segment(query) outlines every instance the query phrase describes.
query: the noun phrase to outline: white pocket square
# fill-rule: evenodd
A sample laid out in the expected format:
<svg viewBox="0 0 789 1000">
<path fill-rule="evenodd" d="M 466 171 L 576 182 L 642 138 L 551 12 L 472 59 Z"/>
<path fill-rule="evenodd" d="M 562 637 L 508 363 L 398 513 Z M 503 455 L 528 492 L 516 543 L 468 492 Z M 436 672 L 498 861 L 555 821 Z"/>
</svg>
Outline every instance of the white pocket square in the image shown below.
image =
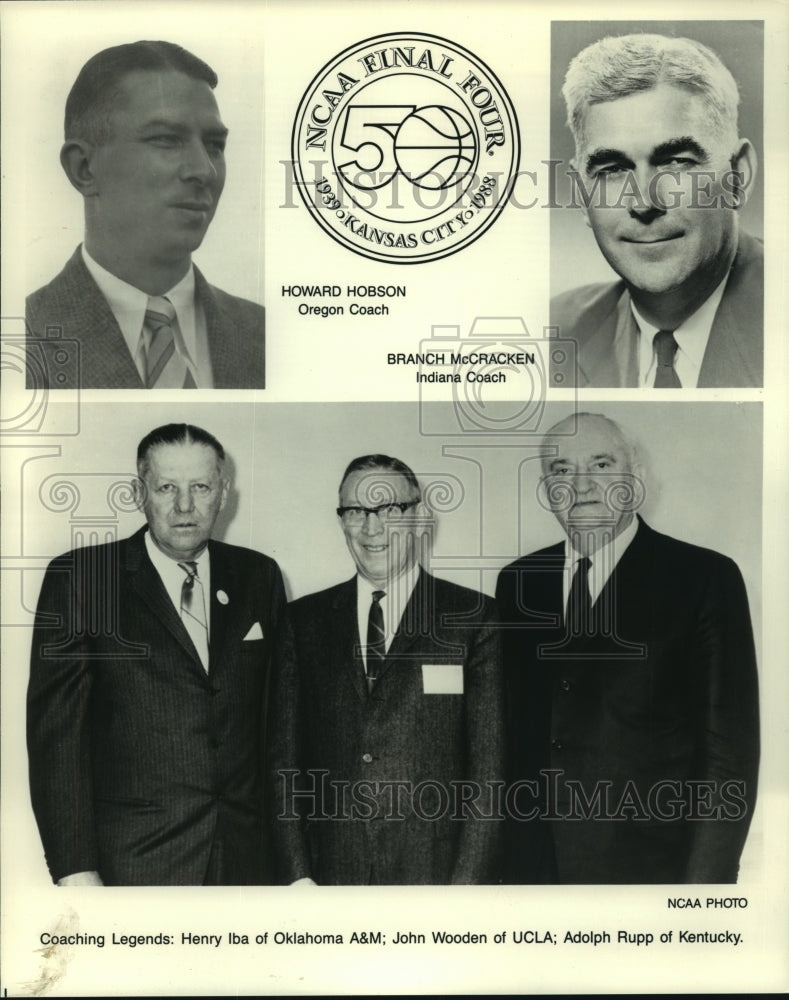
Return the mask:
<svg viewBox="0 0 789 1000">
<path fill-rule="evenodd" d="M 423 693 L 427 695 L 434 694 L 463 694 L 464 689 L 463 664 L 423 664 L 422 668 L 423 680 Z"/>
<path fill-rule="evenodd" d="M 256 640 L 264 638 L 262 628 L 259 622 L 255 622 L 245 636 L 243 640 L 244 641 Z"/>
</svg>

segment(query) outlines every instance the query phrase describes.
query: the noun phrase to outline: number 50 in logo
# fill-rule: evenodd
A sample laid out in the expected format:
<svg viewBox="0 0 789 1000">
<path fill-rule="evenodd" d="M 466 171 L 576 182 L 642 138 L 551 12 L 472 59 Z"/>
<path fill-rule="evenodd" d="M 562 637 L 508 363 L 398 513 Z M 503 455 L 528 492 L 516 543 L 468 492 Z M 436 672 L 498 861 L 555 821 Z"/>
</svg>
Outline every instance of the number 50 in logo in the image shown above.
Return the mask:
<svg viewBox="0 0 789 1000">
<path fill-rule="evenodd" d="M 469 244 L 491 225 L 504 206 L 519 160 L 519 138 L 516 119 L 507 95 L 491 71 L 461 47 L 432 35 L 383 35 L 349 48 L 320 72 L 301 101 L 293 132 L 293 159 L 300 190 L 313 216 L 334 239 L 363 256 L 398 263 L 417 263 L 446 256 Z"/>
</svg>

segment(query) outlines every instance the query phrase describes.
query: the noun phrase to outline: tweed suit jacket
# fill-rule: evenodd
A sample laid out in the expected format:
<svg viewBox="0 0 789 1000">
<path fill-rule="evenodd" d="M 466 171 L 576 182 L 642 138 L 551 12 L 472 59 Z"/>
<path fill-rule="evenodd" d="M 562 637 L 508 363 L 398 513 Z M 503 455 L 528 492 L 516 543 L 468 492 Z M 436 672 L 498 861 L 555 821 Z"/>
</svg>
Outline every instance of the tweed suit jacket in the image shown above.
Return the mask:
<svg viewBox="0 0 789 1000">
<path fill-rule="evenodd" d="M 26 301 L 27 353 L 27 387 L 56 389 L 95 388 L 140 389 L 144 386 L 119 326 L 107 302 L 85 265 L 79 246 L 61 272 L 47 285 L 30 295 Z M 208 284 L 199 270 L 195 267 L 195 293 L 205 312 L 210 356 L 215 388 L 263 388 L 265 384 L 265 313 L 262 306 L 228 294 Z"/>
<path fill-rule="evenodd" d="M 581 387 L 638 387 L 637 325 L 632 312 L 630 294 L 622 280 L 611 284 L 589 285 L 563 293 L 551 301 L 551 323 L 562 339 L 575 340 L 577 347 L 577 366 L 573 372 L 562 362 L 562 376 Z M 699 374 L 698 387 L 761 387 L 763 383 L 763 246 L 761 241 L 740 232 L 737 252 L 719 305 L 714 318 Z M 554 375 L 561 367 L 552 360 Z"/>
<path fill-rule="evenodd" d="M 280 880 L 286 883 L 307 876 L 322 884 L 389 884 L 492 883 L 500 879 L 503 822 L 480 819 L 459 804 L 463 793 L 475 798 L 476 809 L 491 815 L 490 783 L 504 779 L 504 716 L 501 654 L 493 602 L 477 592 L 435 578 L 422 570 L 373 690 L 368 695 L 358 636 L 356 578 L 291 604 L 296 654 L 278 675 L 272 727 L 276 813 L 274 833 Z M 453 693 L 428 693 L 430 671 L 443 665 L 454 678 Z M 391 782 L 403 782 L 403 792 L 392 791 Z"/>
<path fill-rule="evenodd" d="M 539 780 L 539 795 L 523 797 L 510 824 L 508 879 L 513 882 L 626 883 L 734 882 L 755 801 L 759 748 L 757 672 L 747 597 L 738 567 L 726 556 L 656 533 L 642 521 L 594 606 L 598 616 L 591 634 L 569 639 L 562 621 L 564 543 L 525 556 L 501 571 L 496 592 L 503 624 L 513 738 L 510 749 L 510 781 Z M 590 803 L 598 791 L 602 797 L 587 818 L 578 787 Z M 606 630 L 598 615 L 610 614 Z"/>
<path fill-rule="evenodd" d="M 211 854 L 222 883 L 230 884 L 262 883 L 267 880 L 264 814 L 263 748 L 268 676 L 285 609 L 284 588 L 276 562 L 257 552 L 213 541 L 209 543 L 211 571 L 209 672 L 205 670 L 177 612 L 146 552 L 143 528 L 127 540 L 71 551 L 50 563 L 42 588 L 34 628 L 28 698 L 28 744 L 31 798 L 52 878 L 95 869 L 107 885 L 202 885 Z"/>
</svg>

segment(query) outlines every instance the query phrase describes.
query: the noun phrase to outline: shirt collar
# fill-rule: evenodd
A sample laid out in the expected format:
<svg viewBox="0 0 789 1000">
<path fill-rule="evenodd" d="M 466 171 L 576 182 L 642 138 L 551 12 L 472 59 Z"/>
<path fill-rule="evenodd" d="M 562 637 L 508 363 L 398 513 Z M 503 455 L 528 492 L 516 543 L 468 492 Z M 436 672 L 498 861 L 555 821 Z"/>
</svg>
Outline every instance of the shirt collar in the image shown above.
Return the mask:
<svg viewBox="0 0 789 1000">
<path fill-rule="evenodd" d="M 635 536 L 639 525 L 638 517 L 634 516 L 629 525 L 609 542 L 602 546 L 589 556 L 592 566 L 596 565 L 607 568 L 609 576 Z M 565 538 L 565 568 L 572 570 L 578 560 L 584 557 L 572 545 L 569 538 Z"/>
<path fill-rule="evenodd" d="M 90 255 L 83 244 L 81 248 L 82 257 L 86 267 L 107 301 L 117 321 L 131 355 L 134 359 L 137 352 L 149 297 L 146 293 L 117 277 L 97 263 Z M 193 360 L 196 356 L 195 309 L 195 284 L 194 267 L 191 262 L 188 271 L 179 282 L 164 294 L 174 307 L 186 350 Z"/>
<path fill-rule="evenodd" d="M 420 570 L 420 564 L 416 563 L 398 576 L 384 585 L 374 584 L 361 575 L 357 573 L 357 583 L 358 593 L 364 600 L 365 605 L 369 605 L 372 600 L 373 591 L 384 590 L 386 595 L 382 600 L 388 600 L 390 606 L 398 608 L 398 621 L 413 591 L 419 576 Z"/>
<path fill-rule="evenodd" d="M 153 564 L 161 576 L 170 575 L 175 572 L 182 577 L 184 572 L 180 567 L 179 563 L 187 560 L 178 560 L 169 556 L 158 547 L 152 537 L 150 529 L 145 531 L 145 539 L 146 549 Z M 202 551 L 192 562 L 196 563 L 198 576 L 205 581 L 207 576 L 206 571 L 210 565 L 209 546 L 207 545 Z"/>
<path fill-rule="evenodd" d="M 700 369 L 715 316 L 723 295 L 730 271 L 729 271 L 713 292 L 697 310 L 673 331 L 678 347 L 687 357 L 697 374 Z M 654 359 L 653 338 L 660 328 L 646 321 L 640 313 L 631 297 L 630 303 L 632 312 L 641 333 L 639 340 L 639 372 L 646 374 L 652 368 Z"/>
</svg>

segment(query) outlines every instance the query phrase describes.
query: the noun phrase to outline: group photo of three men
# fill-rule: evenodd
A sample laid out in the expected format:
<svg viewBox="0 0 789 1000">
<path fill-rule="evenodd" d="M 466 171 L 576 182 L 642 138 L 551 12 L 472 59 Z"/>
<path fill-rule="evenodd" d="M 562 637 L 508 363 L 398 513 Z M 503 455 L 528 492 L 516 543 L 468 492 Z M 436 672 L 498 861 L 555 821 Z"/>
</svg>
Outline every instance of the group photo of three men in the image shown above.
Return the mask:
<svg viewBox="0 0 789 1000">
<path fill-rule="evenodd" d="M 365 405 L 199 408 L 184 421 L 169 419 L 183 409 L 168 403 L 165 423 L 148 428 L 142 411 L 111 449 L 102 434 L 105 406 L 89 407 L 77 455 L 93 453 L 92 471 L 131 484 L 137 511 L 119 516 L 116 541 L 78 547 L 52 561 L 42 583 L 32 641 L 27 733 L 32 803 L 52 880 L 67 885 L 638 883 L 733 882 L 753 815 L 759 754 L 758 687 L 752 616 L 759 622 L 759 517 L 741 528 L 741 508 L 759 509 L 761 416 L 757 406 L 622 403 L 581 411 L 549 403 L 540 431 L 457 462 L 442 455 L 441 441 L 418 434 L 411 404 Z M 726 431 L 727 447 L 709 448 L 712 430 Z M 680 428 L 689 440 L 680 455 L 671 446 Z M 68 519 L 61 516 L 53 534 L 68 539 Z"/>
<path fill-rule="evenodd" d="M 490 485 L 480 456 L 478 510 L 466 500 L 450 513 L 430 504 L 430 470 L 402 455 L 387 402 L 358 448 L 359 428 L 342 408 L 349 427 L 314 453 L 315 427 L 281 433 L 299 457 L 260 482 L 248 524 L 274 499 L 263 548 L 223 539 L 249 495 L 234 493 L 230 465 L 238 435 L 219 435 L 210 408 L 147 426 L 136 441 L 135 504 L 146 522 L 128 537 L 77 547 L 52 562 L 43 579 L 32 643 L 27 729 L 32 802 L 51 876 L 59 884 L 446 884 L 735 881 L 755 801 L 759 744 L 756 658 L 746 589 L 725 529 L 708 539 L 677 532 L 658 503 L 658 530 L 643 515 L 656 500 L 634 438 L 604 407 L 558 412 L 523 449 L 541 473 L 531 493 Z M 698 39 L 643 30 L 579 42 L 570 26 L 554 24 L 553 62 L 561 76 L 561 133 L 573 137 L 567 163 L 586 191 L 581 213 L 616 281 L 555 290 L 549 324 L 575 347 L 575 385 L 614 388 L 756 387 L 762 384 L 762 249 L 740 224 L 757 182 L 757 144 L 741 129 L 739 87 L 721 57 Z M 227 177 L 226 148 L 234 142 L 220 110 L 217 73 L 201 57 L 171 41 L 135 41 L 99 50 L 82 66 L 67 95 L 59 165 L 83 208 L 84 236 L 61 272 L 27 297 L 28 384 L 40 388 L 170 389 L 264 388 L 263 306 L 210 285 L 192 260 L 211 227 Z M 338 584 L 334 557 L 296 555 L 296 538 L 317 506 L 336 520 L 356 574 Z M 463 584 L 434 571 L 434 548 L 446 518 L 477 516 L 455 553 Z M 560 539 L 531 549 L 521 530 L 540 507 L 557 518 Z M 519 498 L 491 569 L 481 542 L 512 496 Z M 307 561 L 304 590 L 291 580 L 285 553 Z M 563 213 L 552 224 L 552 261 L 562 260 Z M 714 205 L 695 204 L 701 174 L 709 175 Z M 703 439 L 693 432 L 682 451 L 686 464 Z M 69 356 L 56 372 L 49 365 L 54 352 Z"/>
</svg>

